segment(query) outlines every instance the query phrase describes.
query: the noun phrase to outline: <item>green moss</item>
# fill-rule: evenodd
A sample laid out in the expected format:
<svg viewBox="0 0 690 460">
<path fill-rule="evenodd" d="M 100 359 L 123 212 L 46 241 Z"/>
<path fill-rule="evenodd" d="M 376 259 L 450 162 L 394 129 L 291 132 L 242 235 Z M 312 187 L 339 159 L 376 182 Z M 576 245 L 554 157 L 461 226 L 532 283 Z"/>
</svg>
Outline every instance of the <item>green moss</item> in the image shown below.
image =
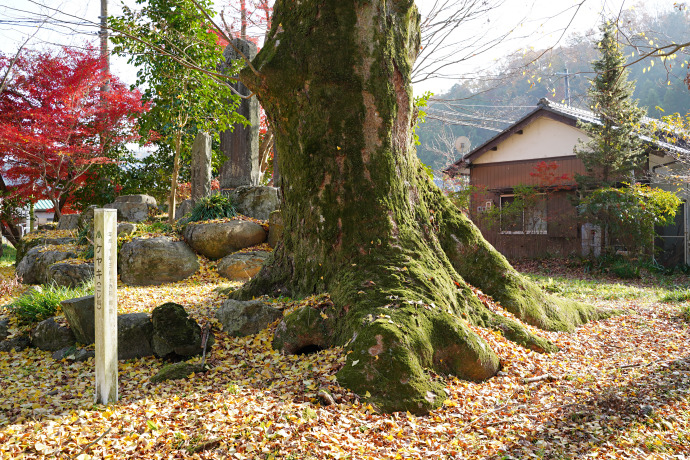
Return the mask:
<svg viewBox="0 0 690 460">
<path fill-rule="evenodd" d="M 195 364 L 184 362 L 175 363 L 166 365 L 155 375 L 150 378 L 152 383 L 159 383 L 168 380 L 177 380 L 184 379 L 195 373 L 205 372 L 207 370 L 200 364 Z"/>
</svg>

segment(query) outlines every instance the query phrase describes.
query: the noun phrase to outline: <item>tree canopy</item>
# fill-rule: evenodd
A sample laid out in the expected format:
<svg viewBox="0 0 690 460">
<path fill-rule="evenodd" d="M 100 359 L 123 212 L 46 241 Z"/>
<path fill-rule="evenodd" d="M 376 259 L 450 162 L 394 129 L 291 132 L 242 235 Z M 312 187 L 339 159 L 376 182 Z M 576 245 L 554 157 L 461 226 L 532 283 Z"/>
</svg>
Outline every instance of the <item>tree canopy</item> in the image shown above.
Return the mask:
<svg viewBox="0 0 690 460">
<path fill-rule="evenodd" d="M 53 203 L 57 221 L 64 206 L 73 200 L 73 195 L 85 182 L 90 171 L 97 165 L 112 162 L 107 151 L 138 139 L 136 119 L 148 110 L 149 105 L 142 102 L 140 93 L 136 90 L 130 90 L 117 79 L 104 71 L 100 55 L 92 48 L 81 50 L 64 48 L 57 52 L 31 52 L 22 54 L 15 64 L 11 78 L 6 88 L 0 95 L 0 148 L 5 152 L 0 158 L 0 172 L 16 194 L 34 199 L 45 198 Z M 8 66 L 8 58 L 1 57 L 0 68 Z M 102 93 L 101 88 L 107 82 L 110 90 Z"/>
</svg>

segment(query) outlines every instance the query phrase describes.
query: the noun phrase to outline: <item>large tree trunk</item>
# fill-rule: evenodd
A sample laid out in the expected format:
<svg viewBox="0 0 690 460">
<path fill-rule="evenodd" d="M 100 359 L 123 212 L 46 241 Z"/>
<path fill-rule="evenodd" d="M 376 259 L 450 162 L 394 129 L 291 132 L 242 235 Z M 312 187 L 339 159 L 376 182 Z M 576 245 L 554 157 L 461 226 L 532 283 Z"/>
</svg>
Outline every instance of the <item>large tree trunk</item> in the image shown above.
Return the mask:
<svg viewBox="0 0 690 460">
<path fill-rule="evenodd" d="M 467 324 L 498 328 L 510 339 L 541 352 L 556 349 L 550 342 L 530 334 L 520 323 L 492 313 L 472 293 L 469 284 L 476 286 L 528 323 L 547 329 L 569 330 L 597 314 L 591 307 L 550 297 L 513 270 L 504 257 L 490 246 L 472 223 L 459 212 L 422 171 L 413 146 L 410 130 L 415 120 L 410 82 L 411 67 L 419 49 L 419 15 L 412 0 L 277 0 L 269 39 L 253 63 L 259 75 L 244 70 L 243 81 L 259 94 L 275 132 L 282 177 L 284 234 L 270 261 L 255 278 L 234 295 L 239 298 L 278 293 L 296 297 L 325 293 L 331 295 L 284 318 L 276 334 L 273 345 L 291 353 L 344 344 L 350 352 L 347 363 L 338 374 L 339 381 L 385 411 L 407 410 L 421 414 L 442 404 L 445 397 L 444 384 L 438 375 L 453 375 L 476 382 L 492 377 L 500 368 L 500 359 Z"/>
</svg>

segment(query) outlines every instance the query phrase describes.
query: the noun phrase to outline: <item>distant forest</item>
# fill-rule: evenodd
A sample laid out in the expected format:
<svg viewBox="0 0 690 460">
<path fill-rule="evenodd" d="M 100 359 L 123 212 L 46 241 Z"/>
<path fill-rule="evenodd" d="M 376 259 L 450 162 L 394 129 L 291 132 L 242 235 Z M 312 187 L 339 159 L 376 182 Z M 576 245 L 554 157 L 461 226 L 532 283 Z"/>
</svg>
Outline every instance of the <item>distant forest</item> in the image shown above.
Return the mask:
<svg viewBox="0 0 690 460">
<path fill-rule="evenodd" d="M 599 57 L 595 46 L 599 35 L 598 28 L 587 33 L 570 37 L 565 45 L 546 51 L 533 50 L 526 53 L 521 52 L 507 58 L 497 65 L 496 71 L 484 79 L 456 84 L 445 94 L 435 95 L 426 111 L 427 119 L 418 130 L 419 138 L 418 155 L 422 162 L 436 171 L 459 158 L 460 154 L 453 147 L 453 141 L 460 136 L 468 136 L 472 149 L 492 137 L 535 107 L 540 98 L 546 97 L 553 101 L 567 103 L 565 96 L 566 67 L 570 92 L 570 105 L 588 110 L 587 89 L 593 76 L 590 63 Z M 651 61 L 647 59 L 629 67 L 629 79 L 636 82 L 635 96 L 639 106 L 647 108 L 647 116 L 656 118 L 673 113 L 687 114 L 690 110 L 690 92 L 682 80 L 688 72 L 687 55 L 681 54 L 675 59 L 663 62 L 658 58 Z M 631 13 L 621 19 L 620 26 L 628 36 L 647 44 L 651 40 L 655 43 L 688 42 L 690 27 L 690 12 L 675 10 L 653 14 L 646 11 Z M 631 63 L 639 54 L 629 45 L 624 52 Z"/>
</svg>

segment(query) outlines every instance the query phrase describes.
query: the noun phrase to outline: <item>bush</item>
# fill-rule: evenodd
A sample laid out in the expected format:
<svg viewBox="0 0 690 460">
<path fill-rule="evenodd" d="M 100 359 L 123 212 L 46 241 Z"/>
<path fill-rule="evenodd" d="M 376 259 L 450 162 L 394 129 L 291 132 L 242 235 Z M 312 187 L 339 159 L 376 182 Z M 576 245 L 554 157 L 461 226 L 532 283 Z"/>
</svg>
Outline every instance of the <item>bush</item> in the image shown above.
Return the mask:
<svg viewBox="0 0 690 460">
<path fill-rule="evenodd" d="M 238 214 L 230 198 L 220 194 L 216 194 L 209 197 L 205 197 L 199 200 L 194 206 L 189 217 L 184 220 L 187 222 L 195 222 L 234 217 Z"/>
<path fill-rule="evenodd" d="M 22 296 L 12 303 L 11 309 L 18 319 L 20 324 L 26 324 L 37 323 L 55 315 L 59 309 L 61 301 L 91 294 L 93 294 L 93 282 L 88 282 L 75 288 L 52 285 L 45 286 L 40 290 L 33 290 L 29 294 Z"/>
<path fill-rule="evenodd" d="M 690 301 L 690 289 L 676 289 L 676 290 L 669 292 L 663 296 L 659 299 L 663 302 L 686 302 Z M 690 310 L 688 310 L 689 315 L 690 314 Z"/>
</svg>

